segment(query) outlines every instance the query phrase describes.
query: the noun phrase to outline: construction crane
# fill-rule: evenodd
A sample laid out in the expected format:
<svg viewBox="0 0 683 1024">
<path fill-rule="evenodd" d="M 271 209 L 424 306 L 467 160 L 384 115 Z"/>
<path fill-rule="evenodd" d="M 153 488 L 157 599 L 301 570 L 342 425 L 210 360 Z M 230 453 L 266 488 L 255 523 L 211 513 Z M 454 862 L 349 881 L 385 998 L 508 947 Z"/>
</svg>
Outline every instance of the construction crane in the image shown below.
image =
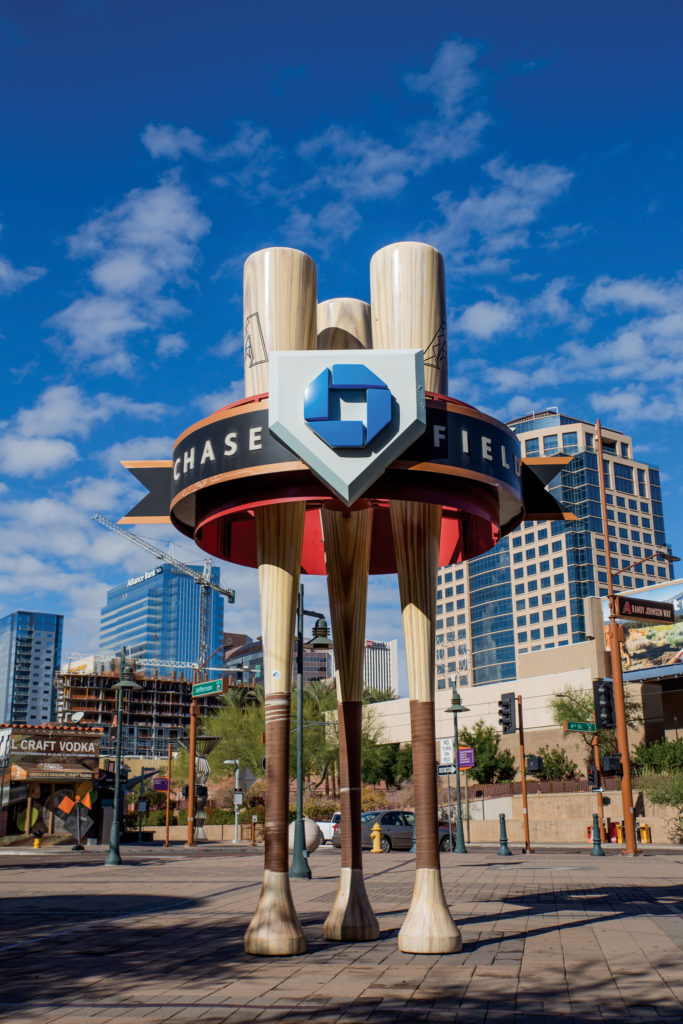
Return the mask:
<svg viewBox="0 0 683 1024">
<path fill-rule="evenodd" d="M 211 580 L 212 563 L 209 559 L 205 559 L 202 573 L 162 551 L 146 539 L 125 529 L 94 511 L 90 518 L 113 532 L 127 539 L 160 560 L 172 566 L 178 571 L 192 578 L 201 587 L 200 604 L 200 647 L 197 665 L 203 667 L 208 658 L 209 650 L 209 591 L 213 590 L 226 597 L 229 603 L 235 603 L 235 590 L 223 588 Z"/>
</svg>

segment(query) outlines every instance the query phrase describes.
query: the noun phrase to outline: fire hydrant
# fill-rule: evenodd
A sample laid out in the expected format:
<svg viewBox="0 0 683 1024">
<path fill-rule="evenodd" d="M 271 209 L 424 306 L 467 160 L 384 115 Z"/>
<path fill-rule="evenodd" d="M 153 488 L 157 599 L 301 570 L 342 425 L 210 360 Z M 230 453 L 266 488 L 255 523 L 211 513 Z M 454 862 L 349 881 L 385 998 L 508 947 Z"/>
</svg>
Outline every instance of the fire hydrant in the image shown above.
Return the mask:
<svg viewBox="0 0 683 1024">
<path fill-rule="evenodd" d="M 41 844 L 41 840 L 43 833 L 39 828 L 34 833 L 33 848 L 36 849 L 40 848 Z"/>
<path fill-rule="evenodd" d="M 372 848 L 371 853 L 382 853 L 383 851 L 381 846 L 382 832 L 379 822 L 376 822 L 371 830 Z"/>
</svg>

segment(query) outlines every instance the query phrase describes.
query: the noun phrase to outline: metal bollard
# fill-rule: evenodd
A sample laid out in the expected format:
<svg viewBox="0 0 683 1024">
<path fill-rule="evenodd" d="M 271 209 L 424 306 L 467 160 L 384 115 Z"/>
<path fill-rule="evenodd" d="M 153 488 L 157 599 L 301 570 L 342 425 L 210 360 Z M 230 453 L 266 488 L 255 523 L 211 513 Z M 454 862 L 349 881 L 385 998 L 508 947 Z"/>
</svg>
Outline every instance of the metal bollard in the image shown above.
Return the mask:
<svg viewBox="0 0 683 1024">
<path fill-rule="evenodd" d="M 593 815 L 592 836 L 593 846 L 590 855 L 593 856 L 605 856 L 605 852 L 602 848 L 600 839 L 599 818 L 599 814 L 595 813 Z"/>
<path fill-rule="evenodd" d="M 508 846 L 508 841 L 506 829 L 505 813 L 499 814 L 500 828 L 500 847 L 497 854 L 499 856 L 512 856 Z"/>
<path fill-rule="evenodd" d="M 382 853 L 381 842 L 382 835 L 380 823 L 377 821 L 371 830 L 372 848 L 371 853 Z"/>
</svg>

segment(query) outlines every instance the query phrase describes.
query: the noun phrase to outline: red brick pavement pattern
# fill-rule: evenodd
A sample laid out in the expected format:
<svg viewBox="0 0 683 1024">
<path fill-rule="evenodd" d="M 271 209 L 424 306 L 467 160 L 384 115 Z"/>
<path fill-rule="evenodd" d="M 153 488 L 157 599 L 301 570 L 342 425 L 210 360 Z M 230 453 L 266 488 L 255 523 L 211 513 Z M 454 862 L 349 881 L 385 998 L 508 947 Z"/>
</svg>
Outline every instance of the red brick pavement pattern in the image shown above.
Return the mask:
<svg viewBox="0 0 683 1024">
<path fill-rule="evenodd" d="M 606 858 L 590 858 L 587 851 L 497 858 L 495 852 L 441 855 L 446 895 L 464 938 L 463 953 L 451 956 L 404 955 L 397 950 L 397 935 L 410 899 L 415 860 L 408 854 L 365 855 L 367 888 L 382 929 L 379 942 L 335 945 L 322 940 L 322 925 L 336 892 L 339 858 L 337 851 L 321 850 L 310 858 L 314 880 L 293 882 L 294 899 L 309 941 L 309 953 L 292 959 L 253 959 L 242 953 L 242 937 L 258 897 L 263 855 L 227 845 L 195 851 L 123 848 L 124 865 L 106 868 L 103 853 L 0 856 L 0 1016 L 6 1024 L 83 1024 L 198 1021 L 202 1024 L 281 1021 L 322 1024 L 405 1021 L 525 1024 L 548 1021 L 683 1021 L 683 855 L 650 853 L 632 860 L 612 851 Z"/>
</svg>

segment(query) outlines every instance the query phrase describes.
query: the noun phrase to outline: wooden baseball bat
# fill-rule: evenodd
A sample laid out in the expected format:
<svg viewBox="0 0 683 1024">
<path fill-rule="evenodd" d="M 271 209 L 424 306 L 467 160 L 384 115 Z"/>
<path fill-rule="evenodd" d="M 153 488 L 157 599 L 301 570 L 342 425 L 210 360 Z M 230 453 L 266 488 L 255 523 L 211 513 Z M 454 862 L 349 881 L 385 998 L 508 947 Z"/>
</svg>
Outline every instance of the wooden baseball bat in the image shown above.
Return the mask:
<svg viewBox="0 0 683 1024">
<path fill-rule="evenodd" d="M 452 953 L 462 949 L 462 936 L 452 918 L 444 896 L 439 864 L 434 716 L 434 647 L 437 574 L 442 507 L 419 502 L 391 501 L 390 512 L 399 583 L 409 685 L 415 795 L 415 813 L 417 846 L 415 883 L 411 905 L 399 935 L 399 949 L 412 953 Z M 447 354 L 445 280 L 443 260 L 439 252 L 424 243 L 404 242 L 387 246 L 373 255 L 370 267 L 373 347 L 377 349 L 423 349 L 425 369 L 426 391 L 447 394 Z"/>
<path fill-rule="evenodd" d="M 293 641 L 304 529 L 305 503 L 292 501 L 255 509 L 255 521 L 263 645 L 266 737 L 266 787 L 264 879 L 256 912 L 244 937 L 245 952 L 263 956 L 284 956 L 302 953 L 307 944 L 292 901 L 288 871 L 289 751 Z M 317 276 L 314 262 L 304 253 L 288 248 L 268 248 L 250 255 L 244 266 L 244 348 L 245 394 L 249 396 L 266 392 L 269 385 L 269 352 L 314 349 L 316 345 Z"/>
<path fill-rule="evenodd" d="M 368 899 L 363 877 L 361 838 L 361 790 L 360 763 L 364 650 L 368 578 L 373 509 L 368 507 L 355 511 L 322 510 L 321 516 L 336 667 L 340 760 L 341 830 L 342 842 L 340 880 L 335 902 L 324 924 L 323 936 L 333 941 L 373 941 L 379 937 L 379 924 Z M 370 306 L 357 299 L 333 299 L 318 305 L 318 350 L 362 349 L 371 347 Z"/>
</svg>

